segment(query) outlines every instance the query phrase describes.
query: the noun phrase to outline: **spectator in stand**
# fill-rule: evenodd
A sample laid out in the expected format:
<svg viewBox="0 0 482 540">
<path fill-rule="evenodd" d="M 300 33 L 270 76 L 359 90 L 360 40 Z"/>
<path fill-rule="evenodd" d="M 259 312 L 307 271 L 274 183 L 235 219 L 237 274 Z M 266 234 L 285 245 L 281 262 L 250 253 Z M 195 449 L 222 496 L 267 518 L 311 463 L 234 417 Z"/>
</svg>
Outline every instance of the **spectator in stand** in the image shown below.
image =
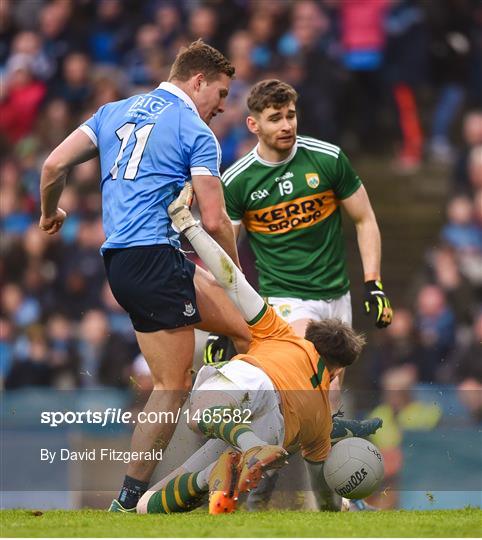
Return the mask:
<svg viewBox="0 0 482 540">
<path fill-rule="evenodd" d="M 89 33 L 89 47 L 92 60 L 94 63 L 111 65 L 120 65 L 123 53 L 127 49 L 132 31 L 127 23 L 123 10 L 123 3 L 119 0 L 99 0 L 94 24 Z"/>
<path fill-rule="evenodd" d="M 22 246 L 25 257 L 21 275 L 16 277 L 21 283 L 23 292 L 29 298 L 37 302 L 43 316 L 55 308 L 55 284 L 57 257 L 57 253 L 55 247 L 56 241 L 52 242 L 44 236 L 35 224 L 32 224 L 22 239 Z"/>
<path fill-rule="evenodd" d="M 475 223 L 480 227 L 478 228 L 482 228 L 482 189 L 479 189 L 476 193 L 474 199 L 474 219 Z"/>
<path fill-rule="evenodd" d="M 459 327 L 467 327 L 471 324 L 476 307 L 473 287 L 461 274 L 453 248 L 443 246 L 436 248 L 432 254 L 431 260 L 433 268 L 433 276 L 436 282 L 443 290 L 447 298 L 449 304 L 454 313 L 455 319 Z"/>
<path fill-rule="evenodd" d="M 278 46 L 279 53 L 284 57 L 289 60 L 291 69 L 285 78 L 297 87 L 299 94 L 297 109 L 299 113 L 298 124 L 300 133 L 332 141 L 337 139 L 337 124 L 335 103 L 337 98 L 338 86 L 338 71 L 330 56 L 330 48 L 332 44 L 332 36 L 329 19 L 317 3 L 312 0 L 303 0 L 293 5 L 292 22 L 290 30 L 281 37 Z"/>
<path fill-rule="evenodd" d="M 455 164 L 453 174 L 454 185 L 453 190 L 457 193 L 461 192 L 469 195 L 471 192 L 471 187 L 469 177 L 468 165 L 470 152 L 475 147 L 482 144 L 482 111 L 473 110 L 468 112 L 464 117 L 463 124 L 463 147 L 459 152 Z"/>
<path fill-rule="evenodd" d="M 259 2 L 245 2 L 245 0 L 238 1 L 226 0 L 208 0 L 205 4 L 214 8 L 216 12 L 218 19 L 216 35 L 216 40 L 221 50 L 227 51 L 227 43 L 234 31 L 246 29 L 252 11 L 257 9 Z M 191 2 L 187 2 L 188 10 Z"/>
<path fill-rule="evenodd" d="M 0 389 L 3 391 L 5 379 L 11 368 L 13 357 L 13 338 L 14 330 L 12 322 L 7 318 L 3 316 L 0 316 Z"/>
<path fill-rule="evenodd" d="M 37 118 L 41 103 L 46 93 L 45 83 L 35 79 L 33 68 L 33 61 L 30 55 L 19 53 L 10 57 L 7 63 L 5 80 L 6 94 L 0 103 L 0 132 L 10 143 L 16 143 L 23 137 L 27 136 L 32 130 Z"/>
<path fill-rule="evenodd" d="M 230 87 L 230 93 L 234 91 L 235 96 L 240 94 L 238 86 L 242 85 L 242 91 L 246 92 L 248 86 L 253 80 L 254 75 L 253 52 L 254 43 L 251 34 L 244 30 L 239 30 L 232 35 L 228 43 L 228 51 L 231 62 L 235 63 L 236 71 L 236 79 L 232 82 L 235 83 L 240 79 L 241 83 L 234 88 Z M 240 68 L 241 73 L 237 74 Z"/>
<path fill-rule="evenodd" d="M 92 109 L 97 109 L 103 105 L 110 102 L 119 100 L 125 97 L 126 88 L 123 86 L 124 82 L 122 77 L 118 71 L 114 70 L 110 71 L 102 70 L 97 73 L 92 86 L 92 99 L 90 104 Z"/>
<path fill-rule="evenodd" d="M 442 230 L 441 237 L 443 242 L 454 249 L 456 253 L 462 254 L 478 252 L 482 253 L 482 229 L 474 222 L 474 209 L 473 202 L 467 196 L 457 196 L 452 199 L 449 204 L 447 209 L 448 221 Z"/>
<path fill-rule="evenodd" d="M 59 80 L 63 60 L 75 45 L 75 36 L 71 29 L 69 29 L 69 20 L 71 16 L 72 6 L 71 2 L 54 1 L 44 5 L 41 10 L 39 20 L 39 28 L 43 43 L 43 51 L 49 60 L 52 68 L 49 78 Z"/>
<path fill-rule="evenodd" d="M 12 43 L 16 35 L 18 35 L 19 30 L 12 15 L 11 0 L 5 0 L 0 3 L 0 66 L 3 66 L 6 62 L 9 55 L 10 55 Z"/>
<path fill-rule="evenodd" d="M 11 239 L 21 236 L 34 221 L 34 217 L 32 211 L 31 199 L 25 196 L 21 181 L 21 172 L 17 162 L 12 159 L 6 159 L 0 166 L 0 227 L 4 235 Z"/>
<path fill-rule="evenodd" d="M 101 257 L 98 252 L 99 248 L 102 243 L 102 228 L 99 232 L 99 222 L 96 218 L 82 221 L 79 225 L 77 241 L 70 249 L 65 250 L 62 265 L 62 279 L 64 286 L 63 292 L 66 304 L 65 308 L 70 317 L 77 319 L 89 308 L 98 308 L 101 304 L 101 293 L 105 274 Z"/>
<path fill-rule="evenodd" d="M 55 313 L 48 319 L 46 324 L 47 342 L 49 349 L 49 362 L 53 372 L 54 383 L 56 387 L 69 389 L 79 386 L 80 382 L 79 363 L 76 341 L 74 337 L 74 327 L 72 321 L 61 313 Z"/>
<path fill-rule="evenodd" d="M 33 71 L 35 77 L 43 81 L 50 79 L 55 70 L 55 66 L 47 55 L 43 50 L 43 44 L 40 35 L 32 31 L 23 31 L 16 36 L 12 43 L 11 56 L 14 56 L 18 54 L 28 56 L 31 60 L 31 64 Z"/>
<path fill-rule="evenodd" d="M 275 29 L 275 22 L 273 16 L 268 12 L 264 10 L 256 10 L 251 15 L 248 26 L 248 31 L 254 43 L 253 49 L 251 53 L 251 60 L 256 68 L 266 70 L 272 69 L 275 65 L 276 57 L 275 40 L 276 36 Z"/>
<path fill-rule="evenodd" d="M 418 375 L 421 382 L 437 381 L 438 371 L 447 359 L 455 344 L 455 320 L 453 312 L 447 304 L 446 297 L 442 289 L 436 285 L 425 285 L 418 293 L 416 304 L 416 325 L 420 340 L 420 355 L 417 361 Z"/>
<path fill-rule="evenodd" d="M 385 24 L 384 24 L 386 13 L 390 5 L 390 0 L 365 0 L 361 2 L 354 0 L 348 0 L 340 3 L 340 27 L 343 64 L 350 74 L 350 81 L 345 87 L 348 93 L 343 98 L 341 104 L 343 115 L 343 122 L 356 136 L 358 146 L 372 151 L 380 142 L 380 138 L 376 136 L 380 131 L 379 114 L 383 96 L 381 84 L 381 71 L 386 37 Z"/>
<path fill-rule="evenodd" d="M 170 64 L 175 57 L 180 45 L 180 42 L 183 32 L 180 12 L 178 6 L 175 2 L 163 2 L 157 6 L 153 19 L 160 32 L 160 42 L 163 50 L 166 55 L 166 64 Z"/>
<path fill-rule="evenodd" d="M 28 386 L 51 386 L 53 381 L 53 370 L 49 362 L 49 353 L 43 327 L 39 325 L 33 325 L 28 327 L 23 335 L 24 356 L 21 358 L 14 356 L 14 361 L 5 381 L 5 387 L 7 390 L 20 388 Z"/>
<path fill-rule="evenodd" d="M 472 46 L 470 62 L 469 101 L 470 106 L 482 109 L 482 3 L 480 2 L 473 2 L 471 6 L 471 17 L 472 21 L 471 34 L 471 42 Z"/>
<path fill-rule="evenodd" d="M 472 194 L 474 194 L 482 189 L 482 144 L 479 144 L 471 149 L 468 160 L 468 171 L 469 179 L 472 191 Z"/>
<path fill-rule="evenodd" d="M 163 80 L 159 69 L 162 65 L 163 56 L 160 45 L 161 37 L 161 33 L 158 27 L 154 24 L 147 24 L 142 26 L 137 30 L 136 39 L 136 46 L 127 53 L 124 59 L 124 64 L 130 84 L 141 88 L 134 88 L 135 93 L 142 91 L 142 88 L 152 87 L 156 81 Z M 157 72 L 153 68 L 157 65 Z"/>
<path fill-rule="evenodd" d="M 31 209 L 33 212 L 40 199 L 40 195 L 38 187 L 40 178 L 39 169 L 40 154 L 41 148 L 39 137 L 34 134 L 23 138 L 15 147 L 14 151 L 20 171 L 21 179 L 21 186 L 24 191 L 26 196 L 31 202 Z"/>
<path fill-rule="evenodd" d="M 66 186 L 64 189 L 59 203 L 63 209 L 67 212 L 69 219 L 64 224 L 60 233 L 62 240 L 66 247 L 75 243 L 77 238 L 80 225 L 82 218 L 80 210 L 80 198 L 77 189 L 77 187 L 72 184 Z"/>
<path fill-rule="evenodd" d="M 214 9 L 206 5 L 201 5 L 193 9 L 189 15 L 188 24 L 189 42 L 199 38 L 203 39 L 203 41 L 216 48 L 220 48 L 217 38 L 218 24 L 218 15 Z"/>
<path fill-rule="evenodd" d="M 458 240 L 461 244 L 457 251 L 457 257 L 460 270 L 463 276 L 470 282 L 472 286 L 482 290 L 482 250 L 481 243 L 482 227 L 480 221 L 476 217 L 472 200 L 478 200 L 478 198 L 472 198 L 466 206 L 465 210 L 458 209 L 458 219 L 463 221 L 454 225 L 450 225 L 453 236 L 457 236 Z M 478 146 L 473 148 L 469 156 L 469 178 L 475 194 L 482 190 L 482 146 Z"/>
<path fill-rule="evenodd" d="M 87 104 L 91 91 L 91 72 L 92 66 L 89 58 L 86 54 L 79 52 L 72 52 L 66 56 L 63 64 L 62 75 L 62 80 L 58 83 L 53 92 L 53 95 L 62 99 L 70 106 L 72 112 L 76 113 Z"/>
<path fill-rule="evenodd" d="M 11 0 L 10 4 L 12 15 L 16 23 L 22 28 L 34 28 L 38 23 L 40 12 L 43 2 L 33 2 L 30 0 Z"/>
<path fill-rule="evenodd" d="M 453 125 L 465 99 L 466 87 L 469 77 L 471 48 L 471 32 L 472 22 L 470 1 L 466 0 L 447 0 L 441 3 L 425 2 L 424 7 L 427 12 L 427 18 L 430 28 L 430 45 L 432 76 L 432 81 L 438 89 L 438 97 L 433 115 L 430 138 L 430 152 L 433 159 L 446 163 L 452 162 L 455 157 L 451 139 Z"/>
<path fill-rule="evenodd" d="M 452 382 L 455 381 L 458 385 L 458 392 L 459 398 L 470 411 L 475 422 L 482 423 L 482 316 L 482 310 L 475 319 L 473 327 L 473 333 L 471 342 L 464 348 L 456 353 L 453 359 L 454 372 Z"/>
<path fill-rule="evenodd" d="M 223 168 L 227 167 L 237 159 L 237 153 L 240 142 L 245 138 L 248 132 L 245 121 L 246 117 L 246 98 L 255 77 L 255 73 L 252 58 L 253 42 L 249 33 L 242 30 L 233 34 L 228 43 L 229 57 L 236 70 L 236 77 L 232 82 L 226 104 L 226 109 L 223 115 L 216 117 L 211 126 L 221 146 L 223 159 L 222 164 Z"/>
<path fill-rule="evenodd" d="M 39 321 L 41 316 L 41 307 L 38 301 L 34 298 L 25 294 L 19 285 L 12 283 L 8 283 L 3 286 L 1 296 L 1 311 L 19 328 L 25 328 Z"/>
<path fill-rule="evenodd" d="M 128 387 L 132 358 L 129 353 L 129 349 L 122 338 L 111 332 L 106 315 L 101 310 L 88 310 L 81 320 L 79 336 L 78 352 L 80 360 L 81 387 L 97 387 L 101 385 L 124 388 Z"/>
<path fill-rule="evenodd" d="M 459 400 L 461 401 L 470 412 L 473 423 L 478 425 L 482 425 L 482 384 L 480 379 L 468 378 L 461 382 L 457 387 L 457 392 Z"/>
<path fill-rule="evenodd" d="M 410 310 L 402 308 L 398 308 L 392 323 L 385 331 L 376 336 L 376 342 L 369 345 L 367 352 L 367 362 L 366 364 L 370 382 L 373 387 L 379 389 L 381 382 L 381 378 L 385 372 L 403 365 L 411 364 L 416 365 L 421 359 L 421 352 L 418 344 L 418 340 L 414 324 L 414 317 Z"/>
<path fill-rule="evenodd" d="M 379 494 L 369 501 L 379 508 L 392 508 L 397 506 L 399 474 L 403 466 L 403 455 L 401 446 L 404 431 L 408 430 L 427 431 L 434 429 L 441 419 L 442 412 L 436 404 L 430 404 L 415 400 L 412 391 L 417 381 L 417 367 L 412 363 L 392 368 L 383 374 L 381 381 L 383 391 L 382 402 L 370 412 L 370 417 L 380 417 L 383 421 L 383 429 L 370 438 L 379 448 L 384 458 L 385 474 L 385 481 L 389 484 L 391 489 L 387 493 Z"/>
<path fill-rule="evenodd" d="M 421 5 L 414 0 L 393 0 L 385 21 L 387 37 L 384 66 L 397 109 L 400 130 L 402 137 L 402 144 L 397 160 L 397 170 L 403 172 L 412 172 L 420 167 L 423 147 L 423 136 L 417 104 L 416 93 L 418 89 L 425 80 L 427 65 L 427 50 L 426 29 L 424 25 L 424 13 Z"/>
<path fill-rule="evenodd" d="M 54 98 L 47 102 L 40 113 L 35 132 L 37 140 L 42 146 L 42 150 L 46 153 L 53 147 L 61 142 L 61 140 L 71 132 L 73 127 L 72 117 L 72 113 L 70 108 L 68 102 L 61 98 Z M 35 187 L 38 192 L 38 181 Z M 37 193 L 35 197 L 40 197 Z"/>
<path fill-rule="evenodd" d="M 310 0 L 303 0 L 293 5 L 291 17 L 291 25 L 289 30 L 280 39 L 278 43 L 278 52 L 285 57 L 295 57 L 306 50 L 309 50 L 315 47 L 323 51 L 324 45 L 321 41 L 321 36 L 325 36 L 329 27 L 329 21 L 316 1 Z"/>
</svg>

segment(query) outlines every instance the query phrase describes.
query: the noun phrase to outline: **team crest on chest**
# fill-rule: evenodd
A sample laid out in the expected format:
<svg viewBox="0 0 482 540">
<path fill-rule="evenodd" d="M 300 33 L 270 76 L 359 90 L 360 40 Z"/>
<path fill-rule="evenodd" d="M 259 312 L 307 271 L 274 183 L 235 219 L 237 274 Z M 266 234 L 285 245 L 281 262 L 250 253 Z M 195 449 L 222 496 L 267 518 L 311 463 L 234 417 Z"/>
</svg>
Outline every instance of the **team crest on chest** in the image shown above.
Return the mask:
<svg viewBox="0 0 482 540">
<path fill-rule="evenodd" d="M 310 173 L 306 173 L 305 176 L 307 184 L 310 188 L 315 189 L 319 186 L 320 182 L 319 174 L 311 172 Z"/>
<path fill-rule="evenodd" d="M 291 314 L 292 310 L 291 305 L 289 304 L 283 304 L 279 306 L 279 310 L 282 317 L 285 318 L 289 316 Z"/>
</svg>

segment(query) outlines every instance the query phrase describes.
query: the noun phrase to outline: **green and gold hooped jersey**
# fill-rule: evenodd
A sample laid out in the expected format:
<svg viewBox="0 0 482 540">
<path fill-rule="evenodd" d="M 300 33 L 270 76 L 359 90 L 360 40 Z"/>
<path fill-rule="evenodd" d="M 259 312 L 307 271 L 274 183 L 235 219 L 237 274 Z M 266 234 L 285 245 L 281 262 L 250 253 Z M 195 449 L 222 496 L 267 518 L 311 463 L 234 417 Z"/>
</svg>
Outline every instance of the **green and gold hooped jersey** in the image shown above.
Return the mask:
<svg viewBox="0 0 482 540">
<path fill-rule="evenodd" d="M 312 300 L 338 298 L 349 290 L 349 281 L 346 268 L 344 243 L 339 202 L 355 193 L 361 185 L 361 181 L 352 168 L 348 159 L 338 146 L 309 137 L 299 136 L 290 156 L 282 162 L 272 164 L 261 159 L 255 148 L 225 171 L 222 180 L 228 215 L 234 223 L 244 223 L 256 260 L 256 264 L 259 274 L 260 293 L 264 296 L 293 297 Z"/>
</svg>

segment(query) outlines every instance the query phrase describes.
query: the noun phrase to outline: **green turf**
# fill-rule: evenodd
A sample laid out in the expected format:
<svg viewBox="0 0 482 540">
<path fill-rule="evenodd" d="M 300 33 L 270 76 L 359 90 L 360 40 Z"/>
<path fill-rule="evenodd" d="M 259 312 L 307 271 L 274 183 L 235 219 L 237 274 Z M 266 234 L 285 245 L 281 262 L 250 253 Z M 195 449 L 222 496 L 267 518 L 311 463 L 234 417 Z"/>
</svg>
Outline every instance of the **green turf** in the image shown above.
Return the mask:
<svg viewBox="0 0 482 540">
<path fill-rule="evenodd" d="M 85 510 L 81 511 L 47 511 L 43 513 L 24 510 L 5 510 L 0 513 L 0 529 L 2 537 L 158 537 L 251 537 L 255 536 L 264 537 L 419 537 L 479 537 L 481 532 L 482 513 L 480 509 L 439 511 L 389 511 L 369 513 L 326 513 L 290 511 L 272 511 L 253 514 L 242 512 L 229 515 L 210 516 L 203 512 L 195 512 L 190 514 L 144 515 L 109 514 L 104 511 Z"/>
</svg>

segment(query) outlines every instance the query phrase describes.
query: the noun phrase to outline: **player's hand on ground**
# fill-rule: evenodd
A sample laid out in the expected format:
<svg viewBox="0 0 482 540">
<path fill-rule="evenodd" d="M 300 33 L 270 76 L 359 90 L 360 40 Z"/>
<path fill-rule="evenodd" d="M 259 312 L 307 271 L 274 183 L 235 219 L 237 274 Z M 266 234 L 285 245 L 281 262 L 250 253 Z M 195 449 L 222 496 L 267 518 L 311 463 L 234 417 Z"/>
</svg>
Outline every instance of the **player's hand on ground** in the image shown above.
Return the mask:
<svg viewBox="0 0 482 540">
<path fill-rule="evenodd" d="M 231 359 L 236 354 L 236 350 L 231 339 L 226 336 L 212 333 L 208 337 L 204 350 L 203 357 L 204 364 L 209 365 L 227 361 Z"/>
<path fill-rule="evenodd" d="M 43 231 L 50 235 L 57 233 L 60 230 L 67 215 L 65 211 L 61 208 L 57 208 L 56 212 L 53 216 L 47 217 L 42 215 L 39 221 L 39 228 Z"/>
<path fill-rule="evenodd" d="M 373 280 L 365 282 L 365 296 L 364 303 L 365 313 L 368 315 L 375 312 L 375 323 L 378 328 L 384 328 L 390 325 L 393 318 L 393 311 L 389 300 L 384 291 L 381 281 L 377 280 Z"/>
</svg>

